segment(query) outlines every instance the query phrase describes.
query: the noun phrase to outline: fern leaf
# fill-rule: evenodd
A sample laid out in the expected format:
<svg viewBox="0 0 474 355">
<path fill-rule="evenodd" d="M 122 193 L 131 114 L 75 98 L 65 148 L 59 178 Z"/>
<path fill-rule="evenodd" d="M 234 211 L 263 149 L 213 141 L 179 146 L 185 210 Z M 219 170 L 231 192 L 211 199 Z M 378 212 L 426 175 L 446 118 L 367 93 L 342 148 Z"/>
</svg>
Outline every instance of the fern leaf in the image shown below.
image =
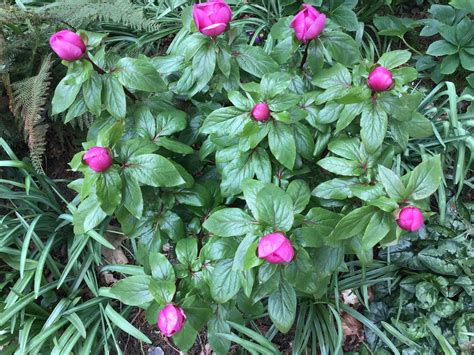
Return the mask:
<svg viewBox="0 0 474 355">
<path fill-rule="evenodd" d="M 42 159 L 46 146 L 46 134 L 48 125 L 44 123 L 44 111 L 47 101 L 49 91 L 51 76 L 50 70 L 52 63 L 50 53 L 43 61 L 37 75 L 22 80 L 12 84 L 13 94 L 13 101 L 12 106 L 14 115 L 23 128 L 23 132 L 24 138 L 29 147 L 31 160 L 34 167 L 39 173 L 44 173 L 42 166 Z"/>
<path fill-rule="evenodd" d="M 143 8 L 134 4 L 129 0 L 60 0 L 51 5 L 45 7 L 48 15 L 54 16 L 66 22 L 78 27 L 84 26 L 89 23 L 95 21 L 108 22 L 125 26 L 138 31 L 142 31 L 153 32 L 158 30 L 160 26 L 159 22 L 152 19 L 147 19 L 143 11 Z"/>
</svg>

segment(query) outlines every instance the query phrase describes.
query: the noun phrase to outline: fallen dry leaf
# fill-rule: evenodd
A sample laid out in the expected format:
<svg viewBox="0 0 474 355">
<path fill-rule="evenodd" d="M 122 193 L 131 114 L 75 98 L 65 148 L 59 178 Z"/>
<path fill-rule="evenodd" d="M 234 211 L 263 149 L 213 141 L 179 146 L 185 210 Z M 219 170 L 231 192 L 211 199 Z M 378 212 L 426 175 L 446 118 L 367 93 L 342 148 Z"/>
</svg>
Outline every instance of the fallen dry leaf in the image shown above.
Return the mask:
<svg viewBox="0 0 474 355">
<path fill-rule="evenodd" d="M 121 243 L 128 237 L 122 234 L 110 233 L 105 233 L 105 237 L 116 249 L 110 249 L 103 246 L 101 252 L 104 258 L 108 263 L 115 264 L 128 264 L 128 259 L 123 251 L 121 247 Z M 108 229 L 119 231 L 119 229 L 115 227 L 111 227 Z"/>
</svg>

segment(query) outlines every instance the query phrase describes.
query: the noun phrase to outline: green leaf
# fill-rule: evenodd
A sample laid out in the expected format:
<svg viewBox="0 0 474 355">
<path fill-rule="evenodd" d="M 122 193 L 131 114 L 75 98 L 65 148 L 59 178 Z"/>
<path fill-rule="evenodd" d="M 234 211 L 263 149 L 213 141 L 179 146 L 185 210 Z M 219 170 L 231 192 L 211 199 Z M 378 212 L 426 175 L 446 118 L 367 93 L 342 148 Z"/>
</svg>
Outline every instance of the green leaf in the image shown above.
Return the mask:
<svg viewBox="0 0 474 355">
<path fill-rule="evenodd" d="M 364 144 L 368 152 L 372 153 L 376 151 L 382 144 L 387 130 L 387 126 L 388 122 L 387 113 L 381 109 L 378 104 L 375 108 L 371 105 L 370 107 L 366 107 L 362 112 L 360 124 L 361 124 L 361 137 Z"/>
<path fill-rule="evenodd" d="M 216 47 L 214 41 L 207 41 L 204 45 L 200 47 L 196 54 L 193 57 L 192 65 L 193 71 L 193 75 L 197 80 L 198 85 L 196 90 L 201 90 L 201 88 L 205 87 L 212 77 L 215 70 L 217 57 L 216 54 Z"/>
<path fill-rule="evenodd" d="M 390 36 L 403 37 L 407 32 L 411 31 L 415 28 L 420 25 L 420 22 L 413 20 L 409 18 L 399 18 L 395 16 L 375 16 L 373 21 L 375 25 L 379 31 L 378 34 L 385 36 Z"/>
<path fill-rule="evenodd" d="M 345 106 L 336 102 L 328 102 L 325 106 L 319 113 L 319 114 L 316 118 L 316 123 L 321 124 L 326 124 L 331 123 L 337 120 L 341 117 L 342 117 L 341 113 Z M 356 117 L 354 115 L 354 117 L 352 119 Z"/>
<path fill-rule="evenodd" d="M 87 111 L 85 103 L 83 98 L 81 94 L 79 94 L 76 98 L 75 102 L 70 106 L 64 119 L 64 123 L 67 123 L 72 121 L 73 119 L 82 115 Z"/>
<path fill-rule="evenodd" d="M 152 277 L 145 275 L 137 275 L 128 277 L 117 282 L 110 288 L 108 294 L 113 297 L 119 300 L 123 303 L 132 306 L 143 306 L 145 303 L 153 301 L 153 297 L 149 290 L 149 285 Z"/>
<path fill-rule="evenodd" d="M 390 70 L 391 69 L 395 68 L 405 63 L 411 58 L 411 54 L 410 51 L 406 50 L 395 50 L 393 51 L 387 52 L 382 55 L 379 59 L 378 63 L 382 66 L 385 67 Z"/>
<path fill-rule="evenodd" d="M 257 257 L 255 248 L 252 248 L 252 246 L 258 237 L 257 235 L 252 234 L 248 234 L 240 243 L 235 253 L 233 264 L 233 271 L 243 271 L 251 267 L 255 266 L 256 262 L 260 263 L 261 261 Z M 248 260 L 252 258 L 254 260 Z"/>
<path fill-rule="evenodd" d="M 331 56 L 335 61 L 340 63 L 346 66 L 351 66 L 356 64 L 360 62 L 361 56 L 356 41 L 352 37 L 345 33 L 340 31 L 323 31 L 321 38 L 324 44 Z"/>
<path fill-rule="evenodd" d="M 236 136 L 241 135 L 247 125 L 253 123 L 251 120 L 248 112 L 244 113 L 234 107 L 225 107 L 213 111 L 205 120 L 201 128 L 202 133 L 208 134 L 213 133 L 217 133 L 221 135 L 227 135 Z"/>
<path fill-rule="evenodd" d="M 340 214 L 321 208 L 317 207 L 311 209 L 305 217 L 302 227 L 298 229 L 294 232 L 302 246 L 307 247 L 319 247 L 325 244 L 325 243 L 342 216 Z"/>
<path fill-rule="evenodd" d="M 393 78 L 393 79 L 396 84 L 396 85 L 401 86 L 411 82 L 417 79 L 418 77 L 418 73 L 416 69 L 411 67 L 403 67 L 396 69 L 392 70 Z"/>
<path fill-rule="evenodd" d="M 152 277 L 156 280 L 162 280 L 175 281 L 175 275 L 174 270 L 172 265 L 167 258 L 163 254 L 157 253 L 149 253 L 149 263 Z"/>
<path fill-rule="evenodd" d="M 258 211 L 256 207 L 256 203 L 257 193 L 265 187 L 265 185 L 262 181 L 250 179 L 243 182 L 242 185 L 243 194 L 248 208 L 250 209 L 254 217 L 258 220 Z"/>
<path fill-rule="evenodd" d="M 126 112 L 126 101 L 124 89 L 118 79 L 109 75 L 105 76 L 104 74 L 103 78 L 103 82 L 104 86 L 103 91 L 103 100 L 108 111 L 111 115 L 117 118 L 125 118 Z"/>
<path fill-rule="evenodd" d="M 158 187 L 162 186 L 169 187 L 180 185 L 185 182 L 174 165 L 167 159 L 159 155 L 153 154 L 142 154 L 144 155 L 132 156 L 127 163 L 126 170 L 129 174 L 133 174 L 140 183 L 151 186 Z"/>
<path fill-rule="evenodd" d="M 331 12 L 331 19 L 344 28 L 349 31 L 357 31 L 358 27 L 358 23 L 357 16 L 354 11 L 352 11 L 349 7 L 345 6 L 340 6 Z"/>
<path fill-rule="evenodd" d="M 365 230 L 371 218 L 374 211 L 375 211 L 374 207 L 368 206 L 358 208 L 352 211 L 341 219 L 336 226 L 332 233 L 330 238 L 337 240 L 341 240 L 350 238 L 360 233 Z"/>
<path fill-rule="evenodd" d="M 340 132 L 341 131 L 347 127 L 362 111 L 364 106 L 363 103 L 357 103 L 353 104 L 350 104 L 344 105 L 342 111 L 340 109 L 339 112 L 340 112 L 337 118 L 336 116 L 337 121 L 336 126 L 336 133 Z M 339 107 L 341 106 L 336 106 Z"/>
<path fill-rule="evenodd" d="M 312 80 L 313 84 L 321 88 L 326 89 L 325 92 L 317 96 L 316 101 L 318 103 L 322 103 L 339 98 L 343 97 L 348 92 L 351 87 L 351 75 L 348 69 L 341 64 L 337 63 L 330 68 L 325 70 L 322 70 L 315 74 Z"/>
<path fill-rule="evenodd" d="M 169 303 L 172 302 L 174 295 L 176 291 L 176 286 L 174 281 L 158 280 L 151 280 L 149 286 L 149 290 L 154 299 L 160 306 L 164 306 Z"/>
<path fill-rule="evenodd" d="M 220 45 L 217 54 L 217 63 L 218 67 L 222 73 L 226 78 L 229 78 L 231 71 L 232 55 L 229 47 L 222 45 Z"/>
<path fill-rule="evenodd" d="M 293 135 L 289 126 L 285 124 L 277 122 L 274 122 L 271 126 L 270 131 L 268 136 L 269 146 L 272 153 L 278 161 L 288 169 L 292 170 L 295 162 L 296 156 L 296 145 L 294 135 Z"/>
<path fill-rule="evenodd" d="M 312 195 L 320 198 L 342 200 L 354 196 L 350 188 L 353 185 L 357 183 L 358 179 L 340 179 L 336 178 L 331 180 L 324 182 L 320 184 L 312 191 Z"/>
<path fill-rule="evenodd" d="M 183 222 L 179 215 L 169 210 L 163 212 L 158 219 L 157 223 L 158 223 L 162 232 L 166 233 L 168 237 L 175 241 L 180 239 L 184 237 L 185 233 L 184 226 Z"/>
<path fill-rule="evenodd" d="M 293 202 L 293 206 L 294 214 L 302 212 L 309 203 L 311 197 L 311 193 L 308 184 L 303 180 L 294 180 L 287 186 L 286 192 L 291 198 Z"/>
<path fill-rule="evenodd" d="M 248 233 L 252 230 L 252 223 L 253 221 L 251 217 L 240 209 L 236 208 L 226 208 L 215 212 L 204 222 L 203 227 L 207 229 L 211 233 L 215 234 L 222 237 L 226 237 L 244 235 Z"/>
<path fill-rule="evenodd" d="M 172 152 L 185 155 L 194 153 L 193 152 L 193 148 L 185 144 L 167 137 L 161 137 L 156 143 L 157 145 L 166 149 Z"/>
<path fill-rule="evenodd" d="M 418 139 L 425 138 L 429 137 L 433 135 L 433 126 L 430 120 L 416 111 L 413 115 L 412 119 L 408 122 L 406 126 L 408 134 L 412 137 Z"/>
<path fill-rule="evenodd" d="M 105 313 L 110 321 L 126 333 L 134 337 L 139 340 L 148 344 L 151 344 L 152 342 L 148 337 L 141 332 L 131 324 L 117 312 L 116 312 L 109 303 L 105 309 Z"/>
<path fill-rule="evenodd" d="M 439 327 L 434 325 L 430 318 L 429 320 L 426 321 L 426 324 L 429 329 L 433 334 L 439 343 L 444 354 L 455 355 L 457 354 L 456 350 L 453 347 L 443 334 Z M 472 9 L 472 3 L 470 4 L 471 8 L 470 13 L 474 12 Z M 465 0 L 457 0 L 460 1 L 467 1 Z"/>
<path fill-rule="evenodd" d="M 231 299 L 236 295 L 239 290 L 241 286 L 238 272 L 232 269 L 233 263 L 233 259 L 228 259 L 226 260 L 222 260 L 217 263 L 215 268 L 212 273 L 210 280 L 210 285 L 211 295 L 214 300 L 219 303 L 225 303 Z"/>
<path fill-rule="evenodd" d="M 474 3 L 470 0 L 452 0 L 448 3 L 452 6 L 458 9 L 469 12 L 469 13 L 474 14 Z"/>
<path fill-rule="evenodd" d="M 384 196 L 380 196 L 374 199 L 370 199 L 367 203 L 368 205 L 377 207 L 382 210 L 386 212 L 392 212 L 399 207 L 398 203 L 393 199 L 388 198 Z"/>
<path fill-rule="evenodd" d="M 141 107 L 136 114 L 137 119 L 136 126 L 137 131 L 140 136 L 147 137 L 153 142 L 157 143 L 162 136 L 169 136 L 177 132 L 179 132 L 185 129 L 187 124 L 186 113 L 178 110 L 169 110 L 158 113 L 154 118 L 149 109 L 145 107 Z"/>
<path fill-rule="evenodd" d="M 457 69 L 460 63 L 460 58 L 458 54 L 453 54 L 455 55 L 451 55 L 447 56 L 442 60 L 440 68 L 440 72 L 443 74 L 448 75 L 454 73 Z"/>
<path fill-rule="evenodd" d="M 238 63 L 241 68 L 245 71 L 257 77 L 261 78 L 264 74 L 277 72 L 279 68 L 278 64 L 269 56 L 265 52 L 261 47 L 257 47 L 245 45 L 241 45 L 235 49 L 236 57 Z"/>
<path fill-rule="evenodd" d="M 258 147 L 252 154 L 252 161 L 253 169 L 259 180 L 263 182 L 268 183 L 271 181 L 272 171 L 271 161 L 267 152 L 265 149 Z"/>
<path fill-rule="evenodd" d="M 437 301 L 438 291 L 433 284 L 427 281 L 423 281 L 416 284 L 416 299 L 420 302 L 419 306 L 424 309 L 429 309 L 435 305 Z"/>
<path fill-rule="evenodd" d="M 77 32 L 81 37 L 84 41 L 88 47 L 97 47 L 107 35 L 107 33 L 101 33 L 88 31 L 80 29 Z"/>
<path fill-rule="evenodd" d="M 257 193 L 256 202 L 256 206 L 258 213 L 259 221 L 263 222 L 275 230 L 286 231 L 290 230 L 294 221 L 293 203 L 289 195 L 276 186 L 271 184 L 268 184 Z"/>
<path fill-rule="evenodd" d="M 344 95 L 342 95 L 338 98 L 335 99 L 337 103 L 348 105 L 346 104 L 354 104 L 367 102 L 371 96 L 371 90 L 366 86 L 353 86 L 348 88 L 344 91 Z"/>
<path fill-rule="evenodd" d="M 160 73 L 164 74 L 168 74 L 184 69 L 184 56 L 179 54 L 173 55 L 175 54 L 171 54 L 166 56 L 159 56 L 151 58 L 151 61 L 156 70 Z"/>
<path fill-rule="evenodd" d="M 102 82 L 102 78 L 97 72 L 92 72 L 90 79 L 83 84 L 83 97 L 86 105 L 89 110 L 97 116 L 99 116 L 101 109 L 101 104 L 102 86 L 103 88 Z"/>
<path fill-rule="evenodd" d="M 123 194 L 123 202 L 124 206 L 131 214 L 137 218 L 141 218 L 143 211 L 143 198 L 140 186 L 138 181 L 133 174 L 127 173 L 127 169 L 124 174 L 125 183 L 123 185 L 122 196 Z"/>
<path fill-rule="evenodd" d="M 430 45 L 427 50 L 427 54 L 433 56 L 437 56 L 437 57 L 441 56 L 450 55 L 454 54 L 458 52 L 458 48 L 445 40 L 439 40 L 430 44 Z"/>
<path fill-rule="evenodd" d="M 228 316 L 228 312 L 222 305 L 218 305 L 215 313 L 209 321 L 207 325 L 208 333 L 208 339 L 209 343 L 212 347 L 213 351 L 217 354 L 228 354 L 231 342 L 222 336 L 221 334 L 230 334 L 231 330 L 229 325 L 226 320 Z"/>
<path fill-rule="evenodd" d="M 411 173 L 407 186 L 407 190 L 412 200 L 420 200 L 428 197 L 436 191 L 441 183 L 442 175 L 440 156 L 436 155 L 419 164 Z"/>
<path fill-rule="evenodd" d="M 292 109 L 293 108 L 297 107 L 298 104 L 301 98 L 299 95 L 288 93 L 277 94 L 274 98 L 268 100 L 268 104 L 270 109 L 273 113 Z"/>
<path fill-rule="evenodd" d="M 183 264 L 187 265 L 191 265 L 193 261 L 197 258 L 198 253 L 197 238 L 190 238 L 182 239 L 177 242 L 175 251 L 178 261 Z"/>
<path fill-rule="evenodd" d="M 56 115 L 63 112 L 71 106 L 75 100 L 83 84 L 70 79 L 75 78 L 71 75 L 66 75 L 59 83 L 56 88 L 52 101 L 52 115 Z"/>
<path fill-rule="evenodd" d="M 377 212 L 373 214 L 369 222 L 362 238 L 362 246 L 364 250 L 370 250 L 379 242 L 384 239 L 390 230 L 391 224 L 393 225 L 393 218 L 390 224 L 390 219 L 388 214 L 381 211 L 377 211 Z"/>
<path fill-rule="evenodd" d="M 101 223 L 108 215 L 102 210 L 95 194 L 92 194 L 83 201 L 75 212 L 73 216 L 74 232 L 76 234 L 82 234 L 92 229 Z"/>
<path fill-rule="evenodd" d="M 114 212 L 115 208 L 119 205 L 122 199 L 122 180 L 116 168 L 111 167 L 106 171 L 99 174 L 96 185 L 97 200 L 99 201 L 100 206 L 104 212 L 110 215 Z"/>
<path fill-rule="evenodd" d="M 198 333 L 192 326 L 189 322 L 185 322 L 183 328 L 178 332 L 173 335 L 173 341 L 180 350 L 185 353 L 192 347 L 196 340 Z"/>
<path fill-rule="evenodd" d="M 406 196 L 406 191 L 405 187 L 399 177 L 391 170 L 379 164 L 378 169 L 378 176 L 384 187 L 389 196 L 399 201 L 403 200 Z"/>
<path fill-rule="evenodd" d="M 274 73 L 264 75 L 261 80 L 260 85 L 261 93 L 263 98 L 266 99 L 273 98 L 279 94 L 280 94 L 286 90 L 290 84 L 292 78 L 290 74 L 282 72 Z"/>
<path fill-rule="evenodd" d="M 233 257 L 235 252 L 236 246 L 236 240 L 229 238 L 222 238 L 216 236 L 210 237 L 204 246 L 200 254 L 202 260 L 206 260 L 215 261 L 228 258 Z"/>
<path fill-rule="evenodd" d="M 368 158 L 364 148 L 359 139 L 355 138 L 350 138 L 342 137 L 332 139 L 328 145 L 328 148 L 331 152 L 349 160 L 359 161 L 361 164 L 367 161 Z"/>
<path fill-rule="evenodd" d="M 100 130 L 97 136 L 96 141 L 97 145 L 104 147 L 114 147 L 121 139 L 124 132 L 124 120 L 119 120 L 113 123 L 113 121 L 107 124 L 104 128 Z"/>
<path fill-rule="evenodd" d="M 245 111 L 250 112 L 254 105 L 254 103 L 248 98 L 244 96 L 239 92 L 234 90 L 232 90 L 228 92 L 228 98 L 236 108 L 242 111 Z"/>
<path fill-rule="evenodd" d="M 383 195 L 384 194 L 383 190 L 383 186 L 380 184 L 376 184 L 374 185 L 356 183 L 349 187 L 354 196 L 355 196 L 364 201 L 367 201 L 375 199 Z"/>
<path fill-rule="evenodd" d="M 230 196 L 235 195 L 241 192 L 241 184 L 243 180 L 249 179 L 253 177 L 255 173 L 254 168 L 254 164 L 250 156 L 250 152 L 244 153 L 237 153 L 238 155 L 230 162 L 225 165 L 222 171 L 221 194 L 224 196 Z"/>
<path fill-rule="evenodd" d="M 357 161 L 349 160 L 341 158 L 333 157 L 329 157 L 319 160 L 317 164 L 326 170 L 335 174 L 346 176 L 360 176 L 363 172 L 361 164 Z"/>
<path fill-rule="evenodd" d="M 283 333 L 287 333 L 292 327 L 296 314 L 296 308 L 297 304 L 296 293 L 293 287 L 288 282 L 284 281 L 280 283 L 280 284 L 277 290 L 270 295 L 268 299 L 268 312 L 270 317 L 276 328 Z"/>
<path fill-rule="evenodd" d="M 469 71 L 474 71 L 474 55 L 469 54 L 467 51 L 463 50 L 460 53 L 460 58 L 461 64 L 463 68 Z"/>
<path fill-rule="evenodd" d="M 160 75 L 153 65 L 148 60 L 144 59 L 129 58 L 125 57 L 120 59 L 117 63 L 115 67 L 114 75 L 117 75 L 118 79 L 122 85 L 134 89 L 149 92 L 162 92 L 167 90 L 167 87 Z"/>
</svg>

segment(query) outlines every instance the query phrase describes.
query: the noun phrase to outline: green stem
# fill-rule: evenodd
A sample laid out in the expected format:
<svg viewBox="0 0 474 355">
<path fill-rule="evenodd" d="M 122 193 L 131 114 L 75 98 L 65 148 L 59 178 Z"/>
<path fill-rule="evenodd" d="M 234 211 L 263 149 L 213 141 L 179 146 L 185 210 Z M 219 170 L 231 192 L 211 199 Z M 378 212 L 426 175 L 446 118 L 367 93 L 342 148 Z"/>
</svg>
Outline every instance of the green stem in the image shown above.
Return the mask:
<svg viewBox="0 0 474 355">
<path fill-rule="evenodd" d="M 310 39 L 306 45 L 303 56 L 300 66 L 300 68 L 303 72 L 304 65 L 307 59 L 308 53 L 309 45 L 311 41 Z"/>
<path fill-rule="evenodd" d="M 422 53 L 410 45 L 408 43 L 405 39 L 404 36 L 400 36 L 399 38 L 401 39 L 406 46 L 414 52 L 419 55 L 423 55 L 423 53 Z"/>
</svg>

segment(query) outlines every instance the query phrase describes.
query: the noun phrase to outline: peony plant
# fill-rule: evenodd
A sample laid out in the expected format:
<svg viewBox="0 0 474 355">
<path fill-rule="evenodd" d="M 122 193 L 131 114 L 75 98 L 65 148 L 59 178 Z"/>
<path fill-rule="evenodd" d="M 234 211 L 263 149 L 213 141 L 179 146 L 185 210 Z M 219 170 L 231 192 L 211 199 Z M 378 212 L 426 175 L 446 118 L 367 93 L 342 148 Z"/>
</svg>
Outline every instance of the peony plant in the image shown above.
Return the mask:
<svg viewBox="0 0 474 355">
<path fill-rule="evenodd" d="M 147 320 L 185 352 L 189 349 L 202 329 L 207 328 L 209 344 L 218 355 L 229 351 L 230 321 L 243 324 L 252 317 L 267 313 L 277 330 L 286 333 L 292 328 L 300 299 L 332 299 L 331 277 L 345 265 L 345 256 L 354 255 L 367 265 L 372 262 L 375 247 L 386 247 L 423 228 L 424 216 L 429 216 L 429 198 L 441 184 L 441 166 L 439 156 L 428 156 L 412 171 L 399 164 L 397 158 L 412 140 L 432 135 L 431 123 L 416 110 L 423 97 L 410 83 L 417 78 L 417 71 L 407 65 L 411 54 L 403 49 L 383 53 L 376 62 L 363 56 L 355 39 L 344 30 L 350 26 L 305 3 L 294 16 L 284 17 L 274 24 L 264 46 L 250 46 L 244 23 L 233 21 L 231 7 L 221 0 L 197 4 L 183 12 L 183 28 L 174 39 L 166 56 L 120 57 L 101 42 L 105 35 L 84 31 L 60 31 L 51 38 L 51 46 L 68 70 L 56 88 L 51 113 L 62 114 L 68 122 L 87 112 L 96 118 L 82 147 L 69 165 L 83 175 L 69 186 L 78 193 L 77 204 L 71 207 L 75 232 L 78 236 L 113 223 L 129 238 L 136 257 L 134 268 L 122 268 L 124 277 L 110 287 L 102 287 L 99 294 L 145 310 Z"/>
</svg>

